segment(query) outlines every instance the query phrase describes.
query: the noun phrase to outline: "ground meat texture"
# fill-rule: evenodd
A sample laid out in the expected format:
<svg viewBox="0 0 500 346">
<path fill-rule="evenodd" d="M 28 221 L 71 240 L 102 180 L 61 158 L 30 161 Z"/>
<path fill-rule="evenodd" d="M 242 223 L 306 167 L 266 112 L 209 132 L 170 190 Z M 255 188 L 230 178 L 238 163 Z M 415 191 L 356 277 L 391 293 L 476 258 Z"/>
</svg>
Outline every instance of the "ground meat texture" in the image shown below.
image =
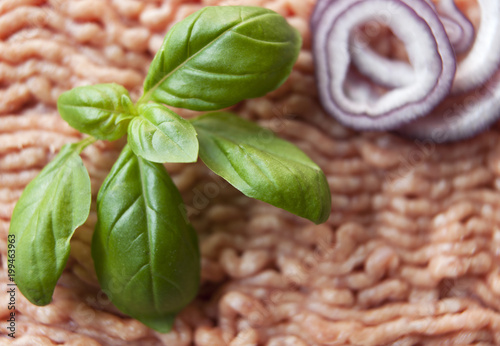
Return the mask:
<svg viewBox="0 0 500 346">
<path fill-rule="evenodd" d="M 0 287 L 7 287 L 6 239 L 12 210 L 24 187 L 53 158 L 63 144 L 80 140 L 83 136 L 71 128 L 58 116 L 55 106 L 59 93 L 85 83 L 118 82 L 131 90 L 132 98 L 138 98 L 148 65 L 171 25 L 207 5 L 255 5 L 270 8 L 285 16 L 303 37 L 304 45 L 291 76 L 284 85 L 264 98 L 249 100 L 234 107 L 234 111 L 269 128 L 299 146 L 324 169 L 332 192 L 332 212 L 326 224 L 316 226 L 281 210 L 247 198 L 199 164 L 166 164 L 190 209 L 192 221 L 199 234 L 202 259 L 202 284 L 198 298 L 177 316 L 172 332 L 162 335 L 119 313 L 99 288 L 90 257 L 90 244 L 96 217 L 94 204 L 88 221 L 76 231 L 68 264 L 55 291 L 52 304 L 37 308 L 17 293 L 17 339 L 6 338 L 3 321 L 0 342 L 6 345 L 259 345 L 276 346 L 335 345 L 500 344 L 500 124 L 469 141 L 444 145 L 407 140 L 390 133 L 356 133 L 341 126 L 322 110 L 317 100 L 308 21 L 315 0 L 211 0 L 197 1 L 5 0 L 0 3 L 0 246 L 1 258 Z M 91 175 L 93 199 L 124 141 L 89 146 L 82 155 Z M 474 20 L 474 0 L 456 2 Z M 8 315 L 6 294 L 0 296 L 0 317 L 4 322 Z M 207 204 L 198 204 L 199 192 L 206 194 Z M 195 112 L 181 111 L 188 118 Z"/>
</svg>

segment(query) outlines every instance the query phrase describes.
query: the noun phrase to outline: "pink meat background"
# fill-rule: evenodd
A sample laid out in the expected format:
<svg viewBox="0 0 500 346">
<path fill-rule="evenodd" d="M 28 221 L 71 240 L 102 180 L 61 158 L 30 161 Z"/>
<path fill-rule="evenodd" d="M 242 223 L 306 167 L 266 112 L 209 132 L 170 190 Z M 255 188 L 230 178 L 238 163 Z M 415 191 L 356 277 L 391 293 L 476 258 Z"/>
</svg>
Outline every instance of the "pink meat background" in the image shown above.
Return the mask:
<svg viewBox="0 0 500 346">
<path fill-rule="evenodd" d="M 323 112 L 317 101 L 308 21 L 314 0 L 183 1 L 89 0 L 74 1 L 50 0 L 1 0 L 0 5 L 0 245 L 1 253 L 0 290 L 5 293 L 7 285 L 6 241 L 12 210 L 24 187 L 48 163 L 63 144 L 83 138 L 63 122 L 54 107 L 59 93 L 76 86 L 93 83 L 118 82 L 131 90 L 135 99 L 140 95 L 143 76 L 165 33 L 174 23 L 206 5 L 254 5 L 268 7 L 287 17 L 303 36 L 304 46 L 293 73 L 283 87 L 264 98 L 246 101 L 233 110 L 268 127 L 302 147 L 326 172 L 332 193 L 333 209 L 327 224 L 317 226 L 260 202 L 248 199 L 209 172 L 202 164 L 167 165 L 187 204 L 194 226 L 199 232 L 202 257 L 202 285 L 198 298 L 178 316 L 172 333 L 162 335 L 119 313 L 100 291 L 95 275 L 89 247 L 96 217 L 94 205 L 88 222 L 75 232 L 69 263 L 56 289 L 52 303 L 45 307 L 34 307 L 17 291 L 17 339 L 6 338 L 7 294 L 0 294 L 1 345 L 263 345 L 274 346 L 337 345 L 500 344 L 500 124 L 477 137 L 457 144 L 439 145 L 403 139 L 391 133 L 356 133 L 342 127 Z M 100 185 L 124 142 L 98 144 L 84 151 L 84 161 L 91 175 L 94 201 Z"/>
</svg>

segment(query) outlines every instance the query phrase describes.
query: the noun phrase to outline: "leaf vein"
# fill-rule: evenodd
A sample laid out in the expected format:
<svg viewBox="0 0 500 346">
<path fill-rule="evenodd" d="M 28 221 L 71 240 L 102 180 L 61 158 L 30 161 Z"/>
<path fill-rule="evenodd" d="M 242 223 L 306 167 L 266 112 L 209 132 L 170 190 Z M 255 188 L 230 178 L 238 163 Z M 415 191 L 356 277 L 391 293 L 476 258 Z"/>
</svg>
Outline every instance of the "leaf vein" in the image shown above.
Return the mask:
<svg viewBox="0 0 500 346">
<path fill-rule="evenodd" d="M 152 265 L 153 261 L 151 248 L 152 246 L 152 238 L 153 236 L 150 231 L 151 223 L 149 213 L 146 212 L 146 225 L 147 235 L 148 249 L 149 265 L 150 263 L 149 270 L 151 278 L 152 292 L 153 305 L 158 312 L 160 309 L 157 295 L 157 291 L 153 274 L 153 270 Z M 141 185 L 141 194 L 144 199 L 145 207 L 153 209 L 149 207 L 149 202 L 148 197 L 146 192 L 147 188 L 145 185 L 145 181 L 144 177 L 145 177 L 143 170 L 144 170 L 143 163 L 142 159 L 138 158 L 138 163 L 140 175 Z"/>
<path fill-rule="evenodd" d="M 223 156 L 227 161 L 233 170 L 240 179 L 247 185 L 246 194 L 250 195 L 254 193 L 254 188 L 250 185 L 247 182 L 240 174 L 237 170 L 236 167 L 231 160 L 229 160 L 225 152 L 225 151 L 219 142 L 219 141 L 212 137 L 211 139 L 215 144 L 218 149 L 224 154 Z M 228 140 L 231 142 L 238 146 L 238 144 L 233 142 L 233 141 Z M 242 187 L 238 189 L 242 190 Z"/>
<path fill-rule="evenodd" d="M 272 155 L 271 158 L 273 160 L 290 172 L 290 173 L 293 177 L 299 187 L 301 191 L 301 196 L 305 196 L 306 195 L 306 191 L 304 191 L 304 187 L 303 187 L 301 182 L 298 177 L 298 174 L 288 166 L 284 164 L 281 160 L 278 160 L 276 156 Z"/>
<path fill-rule="evenodd" d="M 182 146 L 173 139 L 158 126 L 162 125 L 164 123 L 173 123 L 174 127 L 176 123 L 175 120 L 166 121 L 166 120 L 161 122 L 157 124 L 154 123 L 150 120 L 144 117 L 142 118 L 144 119 L 150 123 L 155 129 L 163 135 L 162 137 L 166 138 L 166 140 L 174 144 L 181 152 L 187 156 L 190 154 L 186 152 Z M 154 147 L 153 141 L 151 138 L 151 144 L 156 152 L 157 150 L 158 152 L 158 148 Z M 177 121 L 177 124 L 181 125 L 183 129 L 184 130 L 186 129 L 185 128 L 181 122 Z"/>
<path fill-rule="evenodd" d="M 141 233 L 131 242 L 130 242 L 129 246 L 123 251 L 126 253 L 133 247 L 136 241 L 140 239 L 143 235 L 143 233 Z"/>
<path fill-rule="evenodd" d="M 217 105 L 217 103 L 211 101 L 198 97 L 186 97 L 178 94 L 174 91 L 166 88 L 162 90 L 162 91 L 169 94 L 170 95 L 181 100 L 197 100 L 206 103 L 210 105 Z"/>
<path fill-rule="evenodd" d="M 115 229 L 116 224 L 120 221 L 127 212 L 139 201 L 142 196 L 140 194 L 118 217 L 114 220 L 110 228 L 109 227 L 109 232 L 108 234 L 106 243 L 108 248 L 109 248 L 109 242 L 112 234 Z"/>
<path fill-rule="evenodd" d="M 290 42 L 284 41 L 270 41 L 254 38 L 250 36 L 243 34 L 233 30 L 232 33 L 246 38 L 250 40 L 266 44 L 277 45 L 288 45 L 289 43 Z"/>
<path fill-rule="evenodd" d="M 125 291 L 134 280 L 137 275 L 146 267 L 150 265 L 151 264 L 147 263 L 137 270 L 137 271 L 128 281 L 124 288 Z"/>
<path fill-rule="evenodd" d="M 181 290 L 180 286 L 168 278 L 160 274 L 156 273 L 155 273 L 151 275 L 153 275 L 156 277 L 163 279 L 165 281 L 177 290 L 182 298 L 183 301 L 184 299 L 184 292 L 185 291 Z"/>
<path fill-rule="evenodd" d="M 188 33 L 186 41 L 187 41 L 187 52 L 186 56 L 189 57 L 190 55 L 190 42 L 193 29 L 194 26 L 198 20 L 201 15 L 204 11 L 199 11 L 197 16 L 196 19 L 194 19 L 193 23 L 189 26 Z"/>
<path fill-rule="evenodd" d="M 282 192 L 279 186 L 276 181 L 269 176 L 264 171 L 254 159 L 251 154 L 245 148 L 240 145 L 241 146 L 239 146 L 242 151 L 246 153 L 248 158 L 254 165 L 271 184 L 275 186 L 277 192 L 279 191 L 283 198 Z"/>
<path fill-rule="evenodd" d="M 62 106 L 67 107 L 81 109 L 93 109 L 101 111 L 103 111 L 115 114 L 118 114 L 127 113 L 119 110 L 112 110 L 104 108 L 89 106 L 84 106 L 65 104 L 61 104 Z"/>
<path fill-rule="evenodd" d="M 218 75 L 228 76 L 237 77 L 241 77 L 252 76 L 267 73 L 272 72 L 272 70 L 264 72 L 249 73 L 243 74 L 235 74 L 212 71 L 209 71 L 187 65 L 184 67 L 193 71 L 200 72 L 205 74 Z"/>
</svg>

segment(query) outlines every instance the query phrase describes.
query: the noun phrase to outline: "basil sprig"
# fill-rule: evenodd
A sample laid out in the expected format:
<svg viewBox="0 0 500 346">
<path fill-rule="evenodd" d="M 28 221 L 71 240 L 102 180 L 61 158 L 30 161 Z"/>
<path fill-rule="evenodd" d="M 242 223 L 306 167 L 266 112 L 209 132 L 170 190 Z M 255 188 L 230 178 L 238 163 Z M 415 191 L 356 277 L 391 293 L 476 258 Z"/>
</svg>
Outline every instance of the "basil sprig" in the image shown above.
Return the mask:
<svg viewBox="0 0 500 346">
<path fill-rule="evenodd" d="M 41 305 L 48 304 L 69 255 L 69 241 L 74 232 L 88 217 L 91 199 L 89 178 L 79 154 L 85 146 L 96 140 L 116 140 L 128 133 L 127 144 L 100 189 L 97 199 L 97 222 L 92 244 L 92 255 L 101 287 L 118 309 L 160 332 L 167 332 L 171 327 L 176 314 L 192 300 L 197 292 L 200 279 L 200 257 L 196 234 L 186 219 L 181 196 L 162 164 L 166 162 L 194 162 L 200 157 L 207 166 L 249 197 L 256 198 L 318 223 L 324 222 L 330 214 L 330 193 L 326 179 L 320 168 L 294 145 L 283 140 L 256 125 L 227 112 L 208 113 L 188 122 L 164 105 L 198 110 L 219 110 L 247 98 L 261 96 L 281 85 L 288 76 L 297 58 L 301 43 L 300 35 L 277 13 L 260 7 L 209 7 L 197 12 L 177 24 L 169 31 L 161 48 L 153 60 L 144 84 L 144 94 L 134 105 L 126 89 L 116 84 L 103 84 L 79 87 L 62 94 L 58 101 L 58 109 L 63 119 L 76 129 L 92 136 L 79 143 L 65 146 L 56 158 L 27 186 L 14 210 L 10 230 L 16 241 L 16 282 L 21 291 L 33 304 Z"/>
</svg>

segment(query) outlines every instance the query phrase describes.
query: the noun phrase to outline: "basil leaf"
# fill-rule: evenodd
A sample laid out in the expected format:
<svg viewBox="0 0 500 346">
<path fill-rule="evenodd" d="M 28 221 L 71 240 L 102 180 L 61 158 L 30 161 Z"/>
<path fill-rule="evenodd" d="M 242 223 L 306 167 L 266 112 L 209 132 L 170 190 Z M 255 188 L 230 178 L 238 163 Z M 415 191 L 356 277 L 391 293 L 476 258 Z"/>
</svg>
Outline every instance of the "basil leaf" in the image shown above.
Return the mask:
<svg viewBox="0 0 500 346">
<path fill-rule="evenodd" d="M 134 118 L 129 124 L 128 133 L 128 142 L 135 153 L 150 161 L 162 163 L 163 162 L 196 162 L 198 155 L 198 142 L 196 136 L 196 132 L 191 123 L 181 117 L 161 104 L 153 104 L 139 105 L 139 116 Z"/>
<path fill-rule="evenodd" d="M 176 314 L 194 298 L 198 290 L 200 275 L 200 258 L 196 234 L 181 212 L 184 207 L 180 194 L 167 173 L 163 165 L 150 162 L 135 155 L 127 144 L 123 151 L 100 189 L 97 200 L 98 220 L 92 243 L 92 253 L 98 278 L 103 290 L 118 309 L 159 332 L 169 332 Z"/>
<path fill-rule="evenodd" d="M 62 118 L 74 128 L 81 132 L 86 133 L 102 140 L 115 140 L 120 138 L 126 133 L 129 119 L 133 117 L 130 106 L 131 102 L 128 92 L 125 88 L 120 85 L 114 84 L 98 84 L 98 85 L 78 87 L 62 93 L 58 100 L 57 104 L 58 110 Z"/>
<path fill-rule="evenodd" d="M 83 224 L 89 216 L 91 200 L 90 178 L 79 155 L 82 148 L 82 143 L 65 145 L 57 156 L 27 185 L 14 209 L 10 229 L 10 234 L 15 236 L 16 251 L 15 262 L 15 282 L 25 297 L 35 305 L 45 305 L 50 303 L 54 289 L 67 261 L 70 251 L 70 240 L 76 228 Z"/>
<path fill-rule="evenodd" d="M 173 106 L 197 110 L 213 110 L 225 108 L 247 98 L 260 97 L 280 86 L 288 76 L 300 50 L 301 38 L 297 30 L 290 26 L 282 16 L 270 10 L 257 7 L 224 6 L 220 7 L 207 7 L 195 13 L 173 26 L 166 36 L 151 65 L 144 84 L 144 95 L 140 103 L 152 100 Z"/>
<path fill-rule="evenodd" d="M 200 145 L 200 157 L 209 168 L 217 174 L 221 176 L 246 195 L 266 202 L 317 223 L 325 222 L 330 214 L 331 204 L 331 194 L 324 173 L 307 155 L 294 145 L 277 137 L 269 131 L 229 113 L 219 112 L 204 115 L 191 120 L 197 132 Z"/>
</svg>

